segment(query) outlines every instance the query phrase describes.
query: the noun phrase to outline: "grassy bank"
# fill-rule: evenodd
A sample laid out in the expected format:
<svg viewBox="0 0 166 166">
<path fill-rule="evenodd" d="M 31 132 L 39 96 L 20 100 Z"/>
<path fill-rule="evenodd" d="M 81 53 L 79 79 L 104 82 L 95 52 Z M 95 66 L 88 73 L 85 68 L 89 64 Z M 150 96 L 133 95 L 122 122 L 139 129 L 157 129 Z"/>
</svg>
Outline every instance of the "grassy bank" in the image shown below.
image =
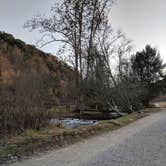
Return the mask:
<svg viewBox="0 0 166 166">
<path fill-rule="evenodd" d="M 134 121 L 138 119 L 142 118 L 146 116 L 150 113 L 152 112 L 156 112 L 160 110 L 159 108 L 151 108 L 145 110 L 144 113 L 135 113 L 119 118 L 115 120 L 111 123 L 107 120 L 101 121 L 98 125 L 94 126 L 85 126 L 73 129 L 61 128 L 56 127 L 54 126 L 50 126 L 46 128 L 42 128 L 42 129 L 38 131 L 36 130 L 27 130 L 23 133 L 20 135 L 15 136 L 10 138 L 2 139 L 1 138 L 0 145 L 0 164 L 8 160 L 17 160 L 21 158 L 23 157 L 21 156 L 29 156 L 33 154 L 36 154 L 42 151 L 45 151 L 65 146 L 76 142 L 89 137 L 100 134 L 107 131 L 111 131 L 119 128 L 133 122 Z"/>
</svg>

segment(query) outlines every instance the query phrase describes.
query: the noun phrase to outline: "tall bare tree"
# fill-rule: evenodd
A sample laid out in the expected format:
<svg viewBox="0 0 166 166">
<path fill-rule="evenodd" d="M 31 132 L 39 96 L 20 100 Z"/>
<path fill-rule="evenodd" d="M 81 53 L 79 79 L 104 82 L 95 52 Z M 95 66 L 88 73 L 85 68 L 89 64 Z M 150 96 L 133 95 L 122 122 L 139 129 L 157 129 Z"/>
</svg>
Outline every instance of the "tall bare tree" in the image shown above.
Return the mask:
<svg viewBox="0 0 166 166">
<path fill-rule="evenodd" d="M 79 84 L 83 77 L 83 73 L 86 74 L 86 78 L 88 78 L 89 68 L 93 54 L 92 53 L 98 34 L 103 30 L 103 24 L 108 21 L 108 14 L 109 10 L 113 3 L 113 0 L 64 0 L 56 4 L 51 8 L 52 15 L 49 17 L 36 16 L 30 20 L 25 23 L 25 28 L 30 28 L 32 31 L 37 29 L 41 32 L 42 36 L 40 42 L 43 44 L 40 46 L 44 46 L 53 42 L 62 42 L 67 48 L 71 49 L 72 54 L 74 58 L 74 67 L 77 74 L 76 78 L 76 82 L 77 86 L 81 86 Z M 83 71 L 83 64 L 86 64 L 86 71 Z M 43 42 L 47 37 L 48 40 Z M 84 51 L 88 52 L 83 54 L 83 50 Z"/>
</svg>

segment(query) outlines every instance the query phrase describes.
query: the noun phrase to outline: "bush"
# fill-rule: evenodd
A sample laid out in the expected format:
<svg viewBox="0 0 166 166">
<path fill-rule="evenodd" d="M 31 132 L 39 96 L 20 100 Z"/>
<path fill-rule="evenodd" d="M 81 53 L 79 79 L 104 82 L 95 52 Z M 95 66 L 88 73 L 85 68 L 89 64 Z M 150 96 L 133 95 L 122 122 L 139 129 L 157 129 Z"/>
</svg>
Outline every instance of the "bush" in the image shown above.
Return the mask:
<svg viewBox="0 0 166 166">
<path fill-rule="evenodd" d="M 4 39 L 3 40 L 8 42 L 9 44 L 13 45 L 17 45 L 19 48 L 24 49 L 25 49 L 25 43 L 22 41 L 18 39 L 16 39 L 10 34 L 8 34 L 4 32 L 0 32 L 0 39 Z"/>
<path fill-rule="evenodd" d="M 111 96 L 116 105 L 118 106 L 120 110 L 124 112 L 128 112 L 137 111 L 143 108 L 144 106 L 144 104 L 148 95 L 148 91 L 146 85 L 145 85 L 141 83 L 133 83 L 129 82 L 125 81 L 127 82 L 123 82 L 116 87 L 111 90 Z"/>
<path fill-rule="evenodd" d="M 32 56 L 32 54 L 26 51 L 23 55 L 23 60 L 25 61 L 31 58 Z"/>
<path fill-rule="evenodd" d="M 24 75 L 13 79 L 13 84 L 9 86 L 3 87 L 1 87 L 0 104 L 0 135 L 3 136 L 9 134 L 13 134 L 22 132 L 26 129 L 38 129 L 48 124 L 48 123 L 50 116 L 45 105 L 44 97 L 47 93 L 46 92 L 47 88 L 43 90 L 43 81 L 44 77 L 39 75 L 33 74 L 31 72 L 31 75 Z"/>
</svg>

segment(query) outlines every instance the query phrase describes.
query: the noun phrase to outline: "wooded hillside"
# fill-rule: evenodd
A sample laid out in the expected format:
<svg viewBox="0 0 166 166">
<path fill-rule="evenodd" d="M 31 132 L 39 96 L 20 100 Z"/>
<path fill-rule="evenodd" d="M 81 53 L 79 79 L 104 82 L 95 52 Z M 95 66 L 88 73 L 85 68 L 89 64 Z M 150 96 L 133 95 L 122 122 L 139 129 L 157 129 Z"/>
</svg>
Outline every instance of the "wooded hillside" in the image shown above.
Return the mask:
<svg viewBox="0 0 166 166">
<path fill-rule="evenodd" d="M 24 76 L 26 77 L 28 75 L 29 77 L 33 75 L 37 75 L 43 77 L 43 80 L 48 87 L 48 94 L 62 99 L 66 98 L 71 95 L 72 91 L 74 87 L 74 83 L 73 79 L 74 75 L 73 69 L 64 62 L 60 61 L 57 57 L 50 54 L 45 53 L 38 49 L 34 46 L 25 44 L 23 41 L 14 38 L 12 35 L 1 32 L 0 33 L 0 81 L 1 85 L 5 83 L 6 84 L 12 84 L 13 80 L 13 79 Z"/>
</svg>

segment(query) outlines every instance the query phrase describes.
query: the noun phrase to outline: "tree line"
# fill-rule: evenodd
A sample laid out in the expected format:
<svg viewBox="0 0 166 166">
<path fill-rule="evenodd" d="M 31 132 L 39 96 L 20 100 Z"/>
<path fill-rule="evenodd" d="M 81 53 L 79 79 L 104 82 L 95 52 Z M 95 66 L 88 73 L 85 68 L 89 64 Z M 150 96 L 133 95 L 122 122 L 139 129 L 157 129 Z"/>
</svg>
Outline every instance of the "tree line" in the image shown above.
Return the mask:
<svg viewBox="0 0 166 166">
<path fill-rule="evenodd" d="M 37 30 L 41 33 L 42 37 L 39 43 L 42 47 L 53 42 L 62 42 L 61 52 L 65 51 L 68 56 L 68 60 L 72 63 L 75 70 L 76 76 L 75 80 L 78 99 L 78 103 L 85 103 L 92 98 L 97 103 L 99 103 L 104 106 L 109 107 L 119 106 L 123 111 L 127 111 L 131 109 L 131 106 L 137 110 L 138 105 L 143 105 L 148 103 L 150 99 L 149 89 L 151 84 L 157 81 L 163 77 L 162 71 L 165 66 L 163 64 L 157 49 L 153 48 L 149 45 L 142 51 L 138 52 L 134 55 L 131 55 L 131 50 L 132 48 L 131 41 L 127 39 L 126 35 L 120 31 L 116 32 L 112 29 L 111 24 L 110 12 L 115 0 L 64 0 L 52 6 L 51 11 L 52 15 L 49 17 L 43 17 L 39 15 L 26 22 L 24 26 L 26 28 L 30 28 L 30 30 Z"/>
</svg>

